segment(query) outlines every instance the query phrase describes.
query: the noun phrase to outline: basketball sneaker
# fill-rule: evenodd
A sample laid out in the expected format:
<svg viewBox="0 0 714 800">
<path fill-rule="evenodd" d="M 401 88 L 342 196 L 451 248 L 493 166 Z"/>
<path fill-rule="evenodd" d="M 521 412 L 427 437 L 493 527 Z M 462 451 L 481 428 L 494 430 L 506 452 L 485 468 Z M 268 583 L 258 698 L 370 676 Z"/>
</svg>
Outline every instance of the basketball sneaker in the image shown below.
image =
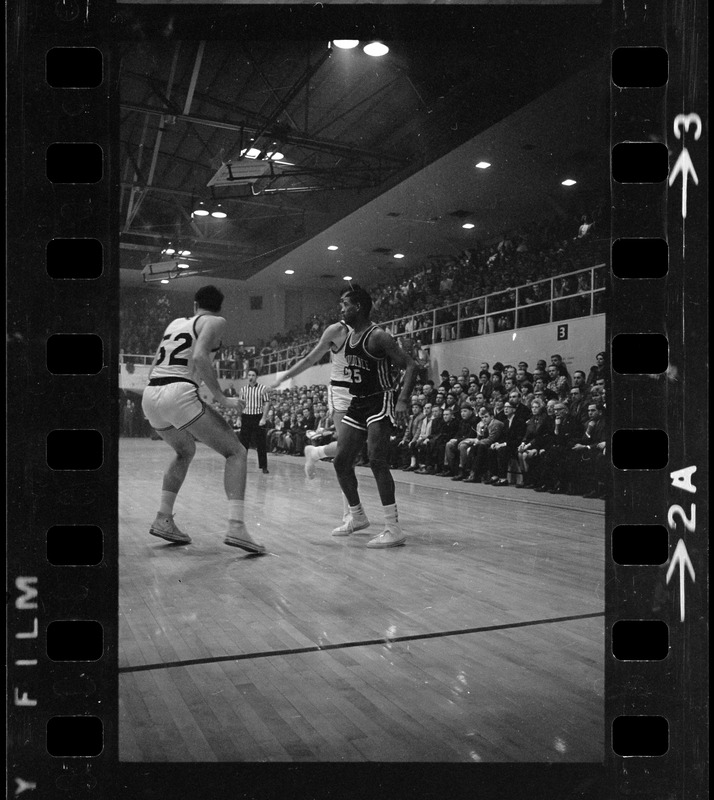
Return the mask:
<svg viewBox="0 0 714 800">
<path fill-rule="evenodd" d="M 342 525 L 332 530 L 332 536 L 347 536 L 370 527 L 370 522 L 366 516 L 356 518 L 351 515 L 345 519 Z"/>
<path fill-rule="evenodd" d="M 256 543 L 252 538 L 245 527 L 244 523 L 232 520 L 229 520 L 229 525 L 228 530 L 224 539 L 224 544 L 242 549 L 250 553 L 257 554 L 262 554 L 266 553 L 266 549 L 264 545 Z"/>
<path fill-rule="evenodd" d="M 377 536 L 367 542 L 366 546 L 370 548 L 385 548 L 401 546 L 405 544 L 406 538 L 399 525 L 391 524 L 386 526 L 384 530 Z"/>
<path fill-rule="evenodd" d="M 174 543 L 183 544 L 187 544 L 191 542 L 191 538 L 177 527 L 173 519 L 173 515 L 164 516 L 162 515 L 157 515 L 149 530 L 150 534 Z"/>
<path fill-rule="evenodd" d="M 304 450 L 305 459 L 306 459 L 304 467 L 306 476 L 310 479 L 314 479 L 316 474 L 316 465 L 320 459 L 317 446 L 307 445 Z"/>
</svg>

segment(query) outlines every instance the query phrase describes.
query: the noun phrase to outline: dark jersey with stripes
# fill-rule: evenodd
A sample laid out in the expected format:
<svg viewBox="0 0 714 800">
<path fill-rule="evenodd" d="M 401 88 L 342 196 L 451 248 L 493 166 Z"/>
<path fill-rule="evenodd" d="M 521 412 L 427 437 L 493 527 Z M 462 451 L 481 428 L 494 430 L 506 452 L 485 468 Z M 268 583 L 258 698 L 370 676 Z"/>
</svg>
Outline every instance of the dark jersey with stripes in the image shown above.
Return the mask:
<svg viewBox="0 0 714 800">
<path fill-rule="evenodd" d="M 350 390 L 351 394 L 361 397 L 383 393 L 392 390 L 390 363 L 386 357 L 376 357 L 368 352 L 366 348 L 371 335 L 379 327 L 373 324 L 357 336 L 353 331 L 347 338 L 344 349 L 344 356 L 346 363 L 345 369 L 349 372 Z"/>
</svg>

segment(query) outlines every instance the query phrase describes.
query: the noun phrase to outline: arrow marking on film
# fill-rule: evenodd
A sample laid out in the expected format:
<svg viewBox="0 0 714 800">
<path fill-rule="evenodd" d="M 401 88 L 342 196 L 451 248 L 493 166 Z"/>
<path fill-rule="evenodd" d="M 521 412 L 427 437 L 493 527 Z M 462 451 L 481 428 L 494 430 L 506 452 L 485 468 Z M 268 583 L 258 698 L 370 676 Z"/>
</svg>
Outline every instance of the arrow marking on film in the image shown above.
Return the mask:
<svg viewBox="0 0 714 800">
<path fill-rule="evenodd" d="M 680 589 L 680 620 L 683 622 L 685 618 L 685 566 L 689 573 L 692 581 L 695 582 L 695 574 L 692 563 L 689 557 L 684 541 L 680 539 L 676 547 L 672 558 L 671 563 L 666 575 L 666 583 L 668 583 L 673 575 L 677 565 L 679 565 Z"/>
<path fill-rule="evenodd" d="M 687 185 L 688 177 L 690 173 L 694 182 L 698 186 L 698 177 L 696 173 L 690 156 L 687 149 L 683 148 L 682 152 L 676 162 L 669 179 L 669 186 L 671 187 L 676 179 L 677 175 L 681 172 L 682 176 L 682 217 L 686 220 L 687 212 Z"/>
</svg>

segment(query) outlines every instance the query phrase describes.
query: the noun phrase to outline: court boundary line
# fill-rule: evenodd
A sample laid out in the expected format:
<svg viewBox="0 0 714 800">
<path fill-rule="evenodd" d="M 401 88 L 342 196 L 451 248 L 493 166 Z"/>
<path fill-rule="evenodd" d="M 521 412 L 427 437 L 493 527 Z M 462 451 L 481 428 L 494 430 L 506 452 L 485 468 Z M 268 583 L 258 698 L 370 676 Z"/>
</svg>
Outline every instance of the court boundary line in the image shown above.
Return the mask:
<svg viewBox="0 0 714 800">
<path fill-rule="evenodd" d="M 605 617 L 605 611 L 584 614 L 542 619 L 504 624 L 408 635 L 302 647 L 220 656 L 120 667 L 118 669 L 119 674 L 191 666 L 205 664 L 247 660 L 280 656 L 298 655 L 308 653 L 368 646 L 391 644 L 397 642 L 415 641 L 478 633 L 512 629 L 601 617 Z"/>
</svg>

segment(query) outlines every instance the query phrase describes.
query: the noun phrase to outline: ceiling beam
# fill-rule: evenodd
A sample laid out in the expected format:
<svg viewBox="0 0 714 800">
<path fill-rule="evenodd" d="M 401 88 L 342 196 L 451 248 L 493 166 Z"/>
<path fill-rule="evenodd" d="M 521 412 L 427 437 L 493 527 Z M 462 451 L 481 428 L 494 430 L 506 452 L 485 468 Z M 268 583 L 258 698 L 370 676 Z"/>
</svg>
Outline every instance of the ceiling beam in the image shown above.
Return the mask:
<svg viewBox="0 0 714 800">
<path fill-rule="evenodd" d="M 409 159 L 390 155 L 337 142 L 292 133 L 288 133 L 282 140 L 287 144 L 292 144 L 344 156 L 363 157 L 404 165 L 409 164 Z M 254 135 L 265 128 L 247 124 L 239 124 L 210 119 L 193 115 L 174 115 L 166 111 L 136 104 L 121 103 L 121 108 L 125 110 L 139 113 L 150 114 L 161 117 L 166 116 L 171 116 L 177 121 Z"/>
</svg>

